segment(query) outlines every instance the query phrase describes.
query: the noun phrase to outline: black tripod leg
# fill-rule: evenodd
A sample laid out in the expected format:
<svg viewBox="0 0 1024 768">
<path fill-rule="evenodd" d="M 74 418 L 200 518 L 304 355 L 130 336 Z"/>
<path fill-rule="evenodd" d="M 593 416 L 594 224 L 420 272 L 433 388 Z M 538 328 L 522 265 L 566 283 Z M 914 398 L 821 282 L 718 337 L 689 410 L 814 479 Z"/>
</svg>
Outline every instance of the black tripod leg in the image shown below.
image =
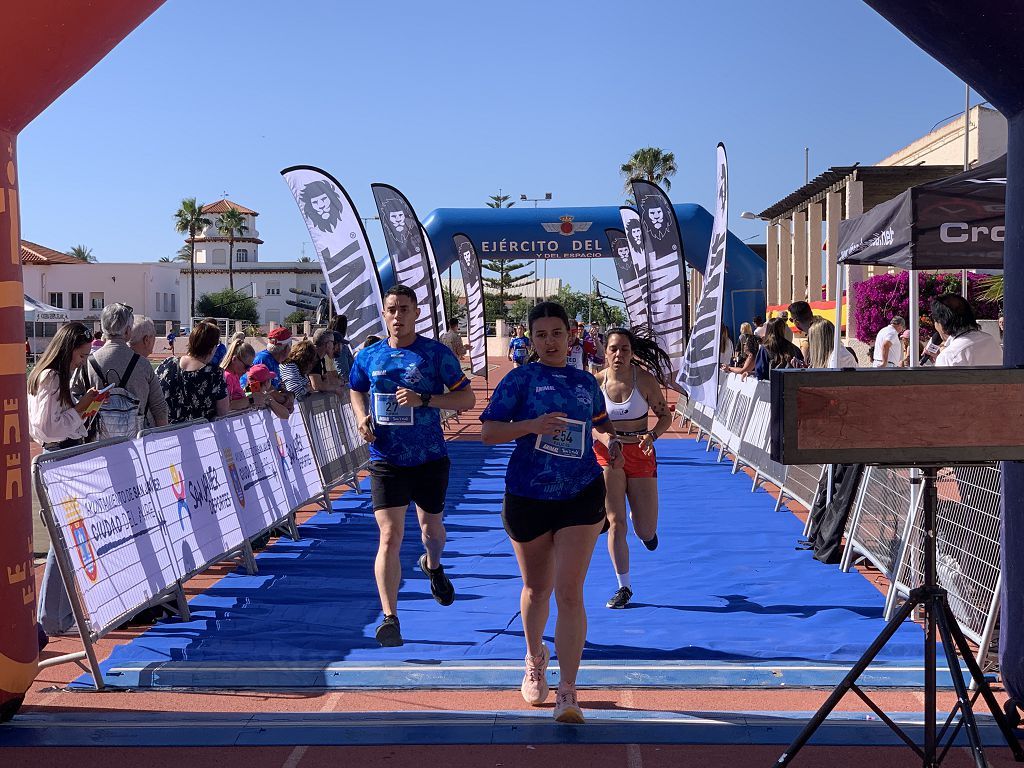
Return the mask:
<svg viewBox="0 0 1024 768">
<path fill-rule="evenodd" d="M 825 702 L 811 718 L 800 733 L 787 749 L 778 759 L 775 766 L 787 766 L 799 751 L 807 742 L 841 700 L 852 688 L 856 681 L 874 659 L 877 654 L 910 615 L 918 603 L 909 599 L 893 616 L 880 633 L 833 691 Z"/>
<path fill-rule="evenodd" d="M 956 621 L 943 594 L 934 599 L 933 608 L 936 612 L 936 619 L 939 631 L 943 641 L 942 645 L 958 700 L 961 720 L 965 728 L 976 768 L 988 768 L 988 763 L 985 757 L 980 735 L 965 682 L 962 675 L 958 658 L 951 641 L 950 624 Z M 950 737 L 950 746 L 956 737 L 959 729 L 955 729 Z"/>
<path fill-rule="evenodd" d="M 969 670 L 978 692 L 985 701 L 1005 740 L 1013 755 L 1016 762 L 1024 762 L 1024 750 L 1014 730 L 995 697 L 987 680 L 973 655 L 969 644 L 945 600 L 943 600 L 943 613 L 946 618 L 947 630 Z"/>
</svg>

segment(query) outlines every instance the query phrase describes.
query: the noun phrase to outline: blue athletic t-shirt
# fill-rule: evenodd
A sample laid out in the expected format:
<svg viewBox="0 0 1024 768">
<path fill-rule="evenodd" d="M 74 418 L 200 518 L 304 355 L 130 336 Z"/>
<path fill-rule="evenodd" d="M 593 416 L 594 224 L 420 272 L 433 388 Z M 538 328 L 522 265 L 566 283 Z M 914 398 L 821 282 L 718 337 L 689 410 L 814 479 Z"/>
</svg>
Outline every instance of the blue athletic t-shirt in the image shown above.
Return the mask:
<svg viewBox="0 0 1024 768">
<path fill-rule="evenodd" d="M 262 350 L 255 355 L 252 365 L 263 364 L 272 372 L 273 376 L 271 380 L 272 387 L 277 388 L 280 386 L 280 365 L 278 362 L 268 350 Z M 247 386 L 247 374 L 243 374 L 240 378 L 240 383 L 243 388 Z"/>
<path fill-rule="evenodd" d="M 495 389 L 487 406 L 480 417 L 481 421 L 513 422 L 532 419 L 551 412 L 567 413 L 567 418 L 583 422 L 582 441 L 566 453 L 583 453 L 580 458 L 557 455 L 536 448 L 537 434 L 531 434 L 518 438 L 506 471 L 506 489 L 510 494 L 544 500 L 562 500 L 577 496 L 602 473 L 592 449 L 591 426 L 604 424 L 608 419 L 601 390 L 594 376 L 587 372 L 571 367 L 554 367 L 535 362 L 513 370 L 505 376 Z"/>
<path fill-rule="evenodd" d="M 399 408 L 393 396 L 401 386 L 423 394 L 442 394 L 445 390 L 458 391 L 471 385 L 461 369 L 459 361 L 448 347 L 436 341 L 418 335 L 409 347 L 393 348 L 384 339 L 360 351 L 353 362 L 349 375 L 349 385 L 353 391 L 368 393 L 368 412 L 374 415 L 375 442 L 369 443 L 370 458 L 401 466 L 414 466 L 445 457 L 447 453 L 438 407 Z M 390 418 L 397 426 L 380 423 Z M 408 419 L 412 424 L 397 424 Z M 388 413 L 389 407 L 394 409 L 394 413 Z"/>
<path fill-rule="evenodd" d="M 512 360 L 518 363 L 524 363 L 527 359 L 529 355 L 530 340 L 524 337 L 513 337 L 509 343 L 509 348 L 512 354 Z"/>
</svg>

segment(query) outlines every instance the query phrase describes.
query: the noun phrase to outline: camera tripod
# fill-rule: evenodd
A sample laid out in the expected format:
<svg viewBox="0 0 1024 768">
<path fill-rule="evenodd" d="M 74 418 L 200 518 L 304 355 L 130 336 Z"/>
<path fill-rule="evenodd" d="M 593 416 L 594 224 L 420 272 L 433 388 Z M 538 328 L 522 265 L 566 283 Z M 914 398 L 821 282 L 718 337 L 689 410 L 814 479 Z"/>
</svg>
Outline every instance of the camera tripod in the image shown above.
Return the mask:
<svg viewBox="0 0 1024 768">
<path fill-rule="evenodd" d="M 777 761 L 776 766 L 787 766 L 846 694 L 852 690 L 922 760 L 923 768 L 938 768 L 961 729 L 965 729 L 975 766 L 981 768 L 988 767 L 973 709 L 978 697 L 983 699 L 1017 762 L 1024 762 L 1024 751 L 1008 719 L 996 700 L 948 603 L 946 590 L 937 583 L 937 493 L 935 485 L 937 465 L 917 465 L 922 474 L 911 479 L 911 483 L 920 485 L 923 503 L 924 563 L 923 584 L 911 591 L 907 600 Z M 858 679 L 903 623 L 919 605 L 924 610 L 925 622 L 924 746 L 920 746 L 871 699 L 857 684 Z M 957 700 L 941 729 L 937 730 L 936 696 L 937 648 L 937 632 L 941 634 L 943 650 L 956 693 Z M 966 664 L 976 689 L 974 697 L 970 696 L 961 671 L 958 655 Z"/>
</svg>

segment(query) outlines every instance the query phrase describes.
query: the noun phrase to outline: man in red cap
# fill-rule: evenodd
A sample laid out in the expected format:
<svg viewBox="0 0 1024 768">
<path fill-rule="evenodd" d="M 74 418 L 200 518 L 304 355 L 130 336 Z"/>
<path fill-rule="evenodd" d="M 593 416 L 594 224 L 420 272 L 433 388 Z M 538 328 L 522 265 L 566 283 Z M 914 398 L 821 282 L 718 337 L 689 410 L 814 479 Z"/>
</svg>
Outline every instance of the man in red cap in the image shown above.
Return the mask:
<svg viewBox="0 0 1024 768">
<path fill-rule="evenodd" d="M 266 349 L 257 353 L 253 361 L 253 365 L 261 364 L 266 366 L 273 375 L 271 383 L 276 390 L 280 385 L 279 365 L 287 358 L 292 342 L 292 335 L 289 329 L 283 326 L 273 329 L 268 335 L 268 344 Z M 246 385 L 248 377 L 243 377 L 241 381 L 242 387 Z"/>
</svg>

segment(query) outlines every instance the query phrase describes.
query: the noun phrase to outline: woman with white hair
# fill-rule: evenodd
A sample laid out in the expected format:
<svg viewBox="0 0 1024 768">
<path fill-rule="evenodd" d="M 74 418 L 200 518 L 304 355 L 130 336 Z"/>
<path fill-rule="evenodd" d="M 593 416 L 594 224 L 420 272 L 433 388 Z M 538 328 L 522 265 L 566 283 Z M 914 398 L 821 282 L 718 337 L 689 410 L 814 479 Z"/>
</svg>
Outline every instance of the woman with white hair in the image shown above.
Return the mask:
<svg viewBox="0 0 1024 768">
<path fill-rule="evenodd" d="M 98 418 L 100 437 L 134 436 L 146 418 L 156 427 L 168 424 L 168 408 L 158 379 L 145 356 L 130 346 L 135 318 L 132 306 L 119 302 L 105 306 L 99 317 L 105 344 L 93 353 L 75 380 L 73 394 L 79 396 L 91 387 L 102 389 L 112 384 L 125 391 L 118 400 L 111 399 Z M 123 419 L 117 419 L 117 405 L 123 413 Z M 129 412 L 129 405 L 135 410 L 134 415 Z"/>
</svg>

